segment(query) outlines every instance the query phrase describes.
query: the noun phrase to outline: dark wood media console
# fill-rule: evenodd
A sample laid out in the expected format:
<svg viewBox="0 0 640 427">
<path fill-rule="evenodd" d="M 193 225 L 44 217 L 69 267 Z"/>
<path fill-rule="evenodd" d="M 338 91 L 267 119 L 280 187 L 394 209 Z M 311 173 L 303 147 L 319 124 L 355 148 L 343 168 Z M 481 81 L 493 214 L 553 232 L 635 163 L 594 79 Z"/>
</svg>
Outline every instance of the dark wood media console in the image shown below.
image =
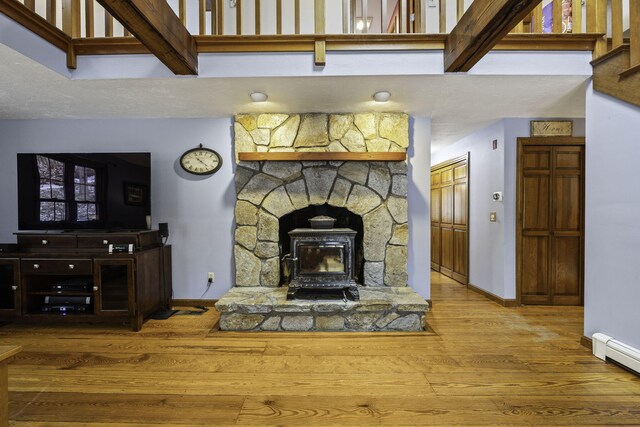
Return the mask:
<svg viewBox="0 0 640 427">
<path fill-rule="evenodd" d="M 171 245 L 163 246 L 158 230 L 143 231 L 107 232 L 17 232 L 18 251 L 10 253 L 0 253 L 0 320 L 46 322 L 58 321 L 67 322 L 107 322 L 130 323 L 134 331 L 139 331 L 145 319 L 158 309 L 169 306 L 171 295 Z M 112 254 L 108 251 L 112 244 Z"/>
</svg>

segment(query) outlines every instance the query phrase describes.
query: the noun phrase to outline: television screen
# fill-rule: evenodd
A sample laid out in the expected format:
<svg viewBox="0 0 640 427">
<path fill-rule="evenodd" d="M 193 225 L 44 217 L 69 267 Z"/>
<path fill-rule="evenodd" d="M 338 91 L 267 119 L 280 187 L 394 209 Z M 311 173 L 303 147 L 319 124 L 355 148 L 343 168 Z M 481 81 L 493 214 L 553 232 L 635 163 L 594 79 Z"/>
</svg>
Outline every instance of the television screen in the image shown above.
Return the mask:
<svg viewBox="0 0 640 427">
<path fill-rule="evenodd" d="M 18 214 L 20 230 L 48 230 L 53 229 L 66 230 L 139 230 L 146 229 L 146 218 L 150 213 L 150 153 L 19 153 L 17 157 L 18 165 Z"/>
</svg>

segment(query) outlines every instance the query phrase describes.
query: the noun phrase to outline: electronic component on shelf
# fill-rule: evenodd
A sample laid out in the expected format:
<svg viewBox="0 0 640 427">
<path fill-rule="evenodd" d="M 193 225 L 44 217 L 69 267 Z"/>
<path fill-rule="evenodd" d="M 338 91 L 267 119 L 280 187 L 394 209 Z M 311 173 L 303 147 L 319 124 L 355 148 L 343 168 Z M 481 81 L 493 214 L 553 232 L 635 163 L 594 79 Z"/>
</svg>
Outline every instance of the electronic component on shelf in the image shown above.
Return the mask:
<svg viewBox="0 0 640 427">
<path fill-rule="evenodd" d="M 75 278 L 57 282 L 51 285 L 51 291 L 56 293 L 71 292 L 90 292 L 93 283 L 91 279 L 83 278 Z"/>
<path fill-rule="evenodd" d="M 44 304 L 57 305 L 90 305 L 91 301 L 91 296 L 76 296 L 58 295 L 53 296 L 45 296 Z"/>
<path fill-rule="evenodd" d="M 85 305 L 46 305 L 42 307 L 42 312 L 51 312 L 55 313 L 58 312 L 61 314 L 65 314 L 69 312 L 86 312 L 89 306 Z"/>
<path fill-rule="evenodd" d="M 57 295 L 53 295 L 51 296 L 45 296 L 44 300 L 44 304 L 42 307 L 42 312 L 48 312 L 64 314 L 71 312 L 85 312 L 90 311 L 91 303 L 91 296 L 79 296 Z"/>
<path fill-rule="evenodd" d="M 108 253 L 111 254 L 126 253 L 130 254 L 134 253 L 134 244 L 109 244 L 108 249 Z"/>
</svg>

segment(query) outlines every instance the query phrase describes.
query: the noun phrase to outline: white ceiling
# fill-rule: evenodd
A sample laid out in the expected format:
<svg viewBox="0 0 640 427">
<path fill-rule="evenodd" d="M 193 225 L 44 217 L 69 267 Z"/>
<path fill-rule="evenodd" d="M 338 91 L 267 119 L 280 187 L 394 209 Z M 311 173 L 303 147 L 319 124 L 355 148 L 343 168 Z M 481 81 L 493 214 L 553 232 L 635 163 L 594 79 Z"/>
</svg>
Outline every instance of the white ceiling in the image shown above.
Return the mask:
<svg viewBox="0 0 640 427">
<path fill-rule="evenodd" d="M 69 80 L 0 43 L 0 119 L 62 118 L 194 118 L 227 116 L 241 112 L 339 112 L 400 111 L 432 117 L 432 152 L 504 117 L 558 117 L 575 118 L 584 117 L 585 101 L 585 76 L 484 76 L 457 74 L 418 76 L 387 76 L 230 78 L 91 80 Z M 383 88 L 392 92 L 392 100 L 385 104 L 377 104 L 371 100 L 372 93 Z M 269 93 L 269 102 L 252 104 L 247 95 L 255 89 Z"/>
</svg>

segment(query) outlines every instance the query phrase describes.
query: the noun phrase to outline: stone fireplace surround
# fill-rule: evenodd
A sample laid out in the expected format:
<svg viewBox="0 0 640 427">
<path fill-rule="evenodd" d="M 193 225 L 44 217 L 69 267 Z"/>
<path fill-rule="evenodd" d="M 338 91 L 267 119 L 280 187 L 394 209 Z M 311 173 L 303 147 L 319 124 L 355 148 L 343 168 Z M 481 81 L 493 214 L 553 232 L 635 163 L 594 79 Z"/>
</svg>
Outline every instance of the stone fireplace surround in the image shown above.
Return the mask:
<svg viewBox="0 0 640 427">
<path fill-rule="evenodd" d="M 407 255 L 408 233 L 407 202 L 407 162 L 314 161 L 290 162 L 268 161 L 255 162 L 237 161 L 235 178 L 237 198 L 234 254 L 236 270 L 236 285 L 215 304 L 222 315 L 220 325 L 222 330 L 420 330 L 424 325 L 424 314 L 428 307 L 425 301 L 407 286 Z M 363 219 L 364 286 L 361 290 L 361 301 L 286 301 L 286 288 L 280 286 L 279 218 L 297 210 L 324 204 L 345 208 Z M 407 115 L 390 113 L 346 114 L 313 114 L 245 114 L 236 116 L 234 125 L 236 160 L 239 152 L 286 152 L 405 151 L 409 144 Z"/>
</svg>

